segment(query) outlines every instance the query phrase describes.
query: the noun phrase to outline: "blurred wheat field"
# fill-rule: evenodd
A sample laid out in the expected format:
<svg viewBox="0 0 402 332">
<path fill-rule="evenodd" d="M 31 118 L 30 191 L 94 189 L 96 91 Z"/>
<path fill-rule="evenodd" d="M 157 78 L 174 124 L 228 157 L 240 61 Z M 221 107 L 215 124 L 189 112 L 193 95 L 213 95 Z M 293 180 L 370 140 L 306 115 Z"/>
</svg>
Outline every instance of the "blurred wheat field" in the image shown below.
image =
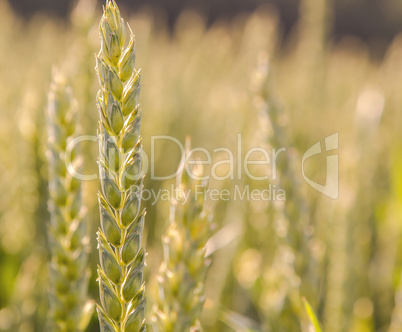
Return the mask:
<svg viewBox="0 0 402 332">
<path fill-rule="evenodd" d="M 183 12 L 171 31 L 162 12 L 147 6 L 130 18 L 125 15 L 136 36 L 137 66 L 142 72 L 141 106 L 143 113 L 141 134 L 146 155 L 151 156 L 152 136 L 171 136 L 183 143 L 187 135 L 191 135 L 193 147 L 201 147 L 209 151 L 223 147 L 233 151 L 235 160 L 254 147 L 269 149 L 285 147 L 287 161 L 278 164 L 278 180 L 253 181 L 242 172 L 233 179 L 210 179 L 208 187 L 233 192 L 236 187 L 265 188 L 271 183 L 286 189 L 286 201 L 234 200 L 209 201 L 215 228 L 207 247 L 214 257 L 205 284 L 206 299 L 200 323 L 205 331 L 312 331 L 302 303 L 303 295 L 311 303 L 325 332 L 402 332 L 402 134 L 402 97 L 398 84 L 402 79 L 402 35 L 397 36 L 381 61 L 373 60 L 366 45 L 355 37 L 347 37 L 334 44 L 329 36 L 332 9 L 323 1 L 304 0 L 301 5 L 299 22 L 287 38 L 283 39 L 279 16 L 274 7 L 263 6 L 253 13 L 207 25 L 205 18 L 195 12 Z M 45 105 L 53 66 L 59 67 L 66 75 L 78 101 L 80 130 L 85 135 L 96 135 L 99 120 L 95 102 L 98 85 L 95 73 L 95 54 L 99 49 L 98 27 L 101 11 L 92 0 L 81 0 L 66 23 L 50 17 L 35 16 L 27 22 L 15 15 L 4 0 L 0 5 L 0 286 L 0 331 L 44 331 L 47 311 L 47 262 L 49 254 L 46 235 L 48 188 Z M 302 178 L 301 158 L 310 147 L 334 133 L 339 135 L 339 197 L 333 200 L 311 188 Z M 158 295 L 156 276 L 163 258 L 161 238 L 169 223 L 169 201 L 148 201 L 145 233 L 147 256 L 145 273 L 149 312 Z M 96 267 L 98 263 L 95 235 L 99 222 L 97 199 L 98 179 L 82 182 L 91 238 L 89 295 L 97 301 Z M 173 174 L 180 161 L 180 152 L 172 141 L 160 141 L 154 145 L 155 175 Z M 84 174 L 97 173 L 97 142 L 89 141 L 82 144 L 85 160 Z M 327 173 L 325 155 L 306 164 L 307 177 L 323 182 Z M 163 181 L 151 179 L 150 170 L 144 180 L 144 187 L 154 191 L 169 188 L 175 179 Z M 100 331 L 95 313 L 86 331 Z M 212 153 L 212 163 L 226 160 L 227 153 Z M 281 112 L 276 118 L 270 99 L 275 99 Z M 250 167 L 255 174 L 264 174 L 264 167 Z M 222 178 L 228 171 L 225 165 L 217 169 Z M 238 145 L 239 133 L 242 138 L 240 152 Z"/>
</svg>

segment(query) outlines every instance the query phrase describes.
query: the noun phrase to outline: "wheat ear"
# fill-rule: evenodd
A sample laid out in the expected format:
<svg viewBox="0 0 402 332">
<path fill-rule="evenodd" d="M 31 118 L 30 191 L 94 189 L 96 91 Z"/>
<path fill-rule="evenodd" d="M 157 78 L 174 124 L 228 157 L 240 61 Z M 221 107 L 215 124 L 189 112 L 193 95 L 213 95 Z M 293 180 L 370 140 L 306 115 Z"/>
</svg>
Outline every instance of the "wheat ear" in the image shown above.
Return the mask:
<svg viewBox="0 0 402 332">
<path fill-rule="evenodd" d="M 139 134 L 141 117 L 138 101 L 140 89 L 140 73 L 135 70 L 135 39 L 133 34 L 127 30 L 115 1 L 108 0 L 100 24 L 101 51 L 96 57 L 97 64 L 96 68 L 101 88 L 96 99 L 100 117 L 99 140 L 99 168 L 101 183 L 101 192 L 99 192 L 99 201 L 101 220 L 101 227 L 98 232 L 98 245 L 100 260 L 98 271 L 101 305 L 97 308 L 101 331 L 113 331 L 126 332 L 145 331 L 145 305 L 143 276 L 145 252 L 141 245 L 142 234 L 145 212 L 140 212 L 142 185 L 141 161 L 142 155 L 142 146 Z M 129 36 L 128 46 L 124 45 Z"/>
<path fill-rule="evenodd" d="M 318 253 L 313 250 L 314 230 L 310 217 L 308 203 L 300 189 L 300 184 L 297 179 L 294 162 L 289 153 L 286 158 L 278 158 L 275 169 L 279 174 L 279 183 L 286 194 L 286 202 L 276 202 L 274 209 L 276 231 L 279 245 L 275 255 L 274 264 L 268 268 L 275 271 L 286 288 L 284 295 L 284 306 L 278 310 L 274 306 L 265 312 L 272 330 L 277 331 L 288 331 L 298 329 L 300 324 L 298 317 L 302 314 L 301 294 L 307 296 L 314 304 L 318 302 L 318 295 L 319 275 L 318 271 L 319 261 Z M 287 119 L 287 114 L 280 106 L 272 92 L 270 78 L 268 55 L 261 54 L 256 75 L 256 102 L 262 116 L 265 116 L 271 131 L 267 142 L 274 148 L 289 148 L 289 138 L 286 125 Z"/>
<path fill-rule="evenodd" d="M 71 89 L 67 87 L 64 78 L 59 74 L 55 72 L 48 97 L 47 117 L 48 127 L 48 149 L 47 153 L 49 165 L 49 186 L 50 192 L 49 209 L 51 217 L 51 222 L 48 233 L 51 254 L 50 273 L 50 301 L 49 324 L 52 331 L 83 331 L 89 321 L 91 310 L 84 309 L 87 296 L 87 289 L 89 274 L 87 263 L 89 246 L 87 225 L 84 219 L 85 211 L 82 205 L 81 190 L 81 182 L 67 171 L 67 163 L 76 170 L 80 167 L 81 158 L 75 154 L 68 158 L 67 144 L 74 135 L 77 126 L 76 117 L 76 103 L 72 96 Z"/>
<path fill-rule="evenodd" d="M 316 259 L 316 255 L 313 253 L 309 243 L 313 237 L 309 214 L 309 209 L 307 201 L 300 191 L 301 184 L 297 180 L 295 168 L 291 157 L 288 153 L 287 158 L 283 158 L 277 161 L 276 169 L 280 174 L 280 183 L 286 194 L 288 199 L 282 208 L 282 211 L 285 217 L 289 222 L 287 229 L 287 243 L 293 251 L 295 256 L 294 268 L 297 275 L 305 281 L 315 283 L 315 277 L 311 274 L 313 267 L 317 264 Z M 259 59 L 259 66 L 257 72 L 257 95 L 258 105 L 262 114 L 267 115 L 272 132 L 268 139 L 269 144 L 273 147 L 277 148 L 283 147 L 287 148 L 290 144 L 286 128 L 287 116 L 286 112 L 282 109 L 272 92 L 270 84 L 269 66 L 268 55 L 262 53 Z M 310 291 L 316 288 L 310 284 L 308 288 Z M 314 280 L 306 280 L 306 278 L 314 278 Z"/>
<path fill-rule="evenodd" d="M 164 257 L 158 277 L 159 291 L 159 302 L 155 305 L 152 318 L 154 329 L 161 332 L 170 332 L 195 331 L 199 330 L 199 319 L 204 303 L 204 280 L 212 260 L 205 256 L 205 245 L 211 234 L 211 215 L 204 206 L 204 196 L 207 185 L 197 178 L 201 177 L 202 172 L 202 165 L 196 164 L 189 175 L 184 167 L 186 163 L 183 159 L 177 179 L 178 195 L 172 202 L 170 218 L 170 224 L 163 238 Z M 189 144 L 186 145 L 188 152 Z"/>
</svg>

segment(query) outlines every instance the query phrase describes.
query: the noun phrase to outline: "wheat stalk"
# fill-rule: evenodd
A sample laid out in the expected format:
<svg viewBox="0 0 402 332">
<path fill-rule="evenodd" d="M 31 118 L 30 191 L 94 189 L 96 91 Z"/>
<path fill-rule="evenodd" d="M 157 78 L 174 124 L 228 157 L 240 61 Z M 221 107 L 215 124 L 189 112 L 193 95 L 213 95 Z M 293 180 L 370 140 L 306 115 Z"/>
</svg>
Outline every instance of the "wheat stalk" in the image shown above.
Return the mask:
<svg viewBox="0 0 402 332">
<path fill-rule="evenodd" d="M 48 97 L 47 118 L 48 126 L 48 149 L 47 154 L 49 165 L 49 189 L 50 193 L 49 208 L 51 216 L 51 222 L 48 233 L 51 253 L 50 274 L 50 300 L 49 323 L 52 331 L 83 331 L 89 321 L 91 302 L 86 305 L 89 272 L 87 268 L 88 250 L 88 236 L 87 225 L 84 219 L 86 209 L 82 206 L 81 189 L 81 182 L 67 171 L 67 152 L 66 147 L 69 140 L 74 136 L 77 124 L 76 119 L 76 103 L 72 96 L 71 89 L 66 86 L 65 80 L 59 73 L 55 72 L 53 80 Z M 79 156 L 73 154 L 71 164 L 76 169 L 80 168 L 81 160 Z"/>
<path fill-rule="evenodd" d="M 140 89 L 140 73 L 135 70 L 135 39 L 130 29 L 128 33 L 115 1 L 108 0 L 100 24 L 101 51 L 96 57 L 97 64 L 96 68 L 101 87 L 97 97 L 97 103 L 100 117 L 99 140 L 99 169 L 102 189 L 99 193 L 99 202 L 101 218 L 101 228 L 98 232 L 98 245 L 100 260 L 98 276 L 101 304 L 97 308 L 101 331 L 145 331 L 145 305 L 143 276 L 145 252 L 141 245 L 142 234 L 145 212 L 140 212 L 142 181 L 141 165 L 142 151 L 141 139 L 139 135 L 141 116 L 138 100 Z M 126 47 L 127 37 L 131 37 Z"/>
<path fill-rule="evenodd" d="M 211 215 L 204 205 L 204 195 L 206 188 L 206 183 L 198 179 L 203 172 L 202 165 L 196 164 L 191 171 L 192 176 L 184 170 L 185 160 L 183 160 L 179 168 L 180 172 L 177 178 L 178 196 L 172 201 L 169 227 L 162 239 L 164 251 L 164 259 L 161 265 L 158 277 L 159 291 L 159 301 L 154 307 L 152 321 L 155 330 L 163 332 L 176 331 L 195 331 L 200 330 L 199 318 L 204 304 L 204 280 L 212 260 L 205 256 L 205 246 L 211 234 Z M 186 149 L 189 150 L 189 142 Z"/>
</svg>

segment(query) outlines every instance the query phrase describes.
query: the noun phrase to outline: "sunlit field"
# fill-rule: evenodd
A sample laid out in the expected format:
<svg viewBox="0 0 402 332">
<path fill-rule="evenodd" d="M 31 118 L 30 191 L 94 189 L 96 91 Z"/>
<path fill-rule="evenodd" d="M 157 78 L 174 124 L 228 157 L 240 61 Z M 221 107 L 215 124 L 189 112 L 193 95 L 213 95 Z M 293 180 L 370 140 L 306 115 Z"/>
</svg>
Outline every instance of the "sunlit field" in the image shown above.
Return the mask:
<svg viewBox="0 0 402 332">
<path fill-rule="evenodd" d="M 253 12 L 207 24 L 206 18 L 194 11 L 183 11 L 172 28 L 162 11 L 148 6 L 134 13 L 119 5 L 121 15 L 135 35 L 136 69 L 141 77 L 140 108 L 125 110 L 128 80 L 122 78 L 122 66 L 104 56 L 109 34 L 99 36 L 102 7 L 93 0 L 80 0 L 67 21 L 39 13 L 26 21 L 13 12 L 5 0 L 0 6 L 0 331 L 19 332 L 68 331 L 101 331 L 94 302 L 111 315 L 100 298 L 98 280 L 99 250 L 110 247 L 125 276 L 114 281 L 103 264 L 101 268 L 117 293 L 129 282 L 132 265 L 145 255 L 144 274 L 138 285 L 143 293 L 147 331 L 191 331 L 222 332 L 230 331 L 309 332 L 402 332 L 402 35 L 397 35 L 380 58 L 358 37 L 331 38 L 332 10 L 327 1 L 301 0 L 298 22 L 286 36 L 276 7 L 265 4 Z M 121 220 L 128 196 L 127 184 L 119 180 L 126 198 L 114 205 L 98 175 L 100 169 L 112 167 L 108 155 L 103 155 L 102 142 L 110 132 L 124 137 L 134 116 L 141 126 L 141 138 L 136 137 L 133 158 L 142 158 L 143 185 L 140 210 L 147 209 L 142 234 L 140 221 L 135 231 L 140 240 L 127 246 L 136 247 L 135 262 L 124 265 L 123 243 L 111 241 L 103 223 L 99 241 L 96 234 L 101 225 L 98 200 Z M 71 280 L 65 280 L 55 293 L 54 280 L 60 261 L 53 237 L 53 207 L 59 204 L 52 192 L 58 176 L 53 155 L 61 157 L 60 148 L 79 155 L 81 163 L 72 176 L 68 160 L 61 159 L 60 174 L 78 180 L 69 190 L 81 198 L 80 212 L 72 217 L 73 233 L 83 224 L 77 247 L 84 255 L 77 277 L 79 292 L 86 300 L 72 317 L 81 317 L 80 323 L 65 323 L 69 307 L 58 294 Z M 124 84 L 123 99 L 114 103 L 125 115 L 113 123 L 96 108 L 116 98 L 115 88 L 102 74 L 102 63 L 108 68 L 120 68 L 119 77 Z M 51 107 L 63 109 L 65 100 L 58 100 L 58 84 L 75 116 L 67 138 L 58 135 L 58 126 L 70 126 L 63 112 L 53 119 Z M 127 318 L 114 318 L 113 330 L 103 327 L 103 331 L 137 332 L 124 327 Z M 123 230 L 121 242 L 129 241 L 130 229 L 122 220 L 115 223 Z M 115 139 L 119 152 L 126 153 L 125 141 Z M 61 249 L 74 241 L 67 231 Z M 133 302 L 123 309 L 122 317 L 137 305 Z M 73 251 L 69 259 L 79 261 L 82 257 Z M 61 305 L 66 310 L 55 314 L 53 308 Z M 120 161 L 116 175 L 126 165 Z M 137 72 L 126 73 L 134 80 Z"/>
</svg>

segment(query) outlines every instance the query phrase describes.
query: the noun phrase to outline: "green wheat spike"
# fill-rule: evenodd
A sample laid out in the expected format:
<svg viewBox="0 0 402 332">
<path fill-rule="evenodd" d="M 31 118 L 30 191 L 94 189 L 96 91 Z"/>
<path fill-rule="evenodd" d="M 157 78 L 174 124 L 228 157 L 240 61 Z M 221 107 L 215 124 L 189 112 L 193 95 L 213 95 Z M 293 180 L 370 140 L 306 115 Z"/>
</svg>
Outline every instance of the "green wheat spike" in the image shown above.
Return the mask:
<svg viewBox="0 0 402 332">
<path fill-rule="evenodd" d="M 85 210 L 82 205 L 81 190 L 81 183 L 74 175 L 67 171 L 67 166 L 71 160 L 71 165 L 75 170 L 79 170 L 82 160 L 79 155 L 73 154 L 70 159 L 67 147 L 69 141 L 74 137 L 77 125 L 76 116 L 76 103 L 72 96 L 71 89 L 66 86 L 65 80 L 59 73 L 55 72 L 48 98 L 47 116 L 48 128 L 48 137 L 49 187 L 50 194 L 49 207 L 51 218 L 48 235 L 50 244 L 51 260 L 49 269 L 50 277 L 50 299 L 49 326 L 52 331 L 83 331 L 88 323 L 93 308 L 92 301 L 87 302 L 87 292 L 89 273 L 87 265 L 89 245 L 87 225 L 85 221 Z"/>
<path fill-rule="evenodd" d="M 126 332 L 145 331 L 145 302 L 143 276 L 145 252 L 141 244 L 145 213 L 140 211 L 143 176 L 141 172 L 142 145 L 139 133 L 141 122 L 141 112 L 138 102 L 140 87 L 140 72 L 135 70 L 135 39 L 130 29 L 127 29 L 115 1 L 108 0 L 100 24 L 101 51 L 96 57 L 96 68 L 101 88 L 96 99 L 100 116 L 99 139 L 99 170 L 101 182 L 101 192 L 99 192 L 99 203 L 101 219 L 101 227 L 98 232 L 98 244 L 100 263 L 98 274 L 101 304 L 97 308 L 101 331 L 112 331 Z"/>
<path fill-rule="evenodd" d="M 154 329 L 159 332 L 200 331 L 199 319 L 204 303 L 204 280 L 212 260 L 206 256 L 205 246 L 211 234 L 211 215 L 204 205 L 204 193 L 207 188 L 205 182 L 201 181 L 202 165 L 196 164 L 189 174 L 184 168 L 177 178 L 177 186 L 180 190 L 178 196 L 172 202 L 172 210 L 170 224 L 163 237 L 164 259 L 161 265 L 158 278 L 160 298 L 154 309 L 152 318 Z M 182 169 L 186 162 L 183 160 L 181 165 Z M 189 197 L 186 202 L 185 197 Z"/>
</svg>

